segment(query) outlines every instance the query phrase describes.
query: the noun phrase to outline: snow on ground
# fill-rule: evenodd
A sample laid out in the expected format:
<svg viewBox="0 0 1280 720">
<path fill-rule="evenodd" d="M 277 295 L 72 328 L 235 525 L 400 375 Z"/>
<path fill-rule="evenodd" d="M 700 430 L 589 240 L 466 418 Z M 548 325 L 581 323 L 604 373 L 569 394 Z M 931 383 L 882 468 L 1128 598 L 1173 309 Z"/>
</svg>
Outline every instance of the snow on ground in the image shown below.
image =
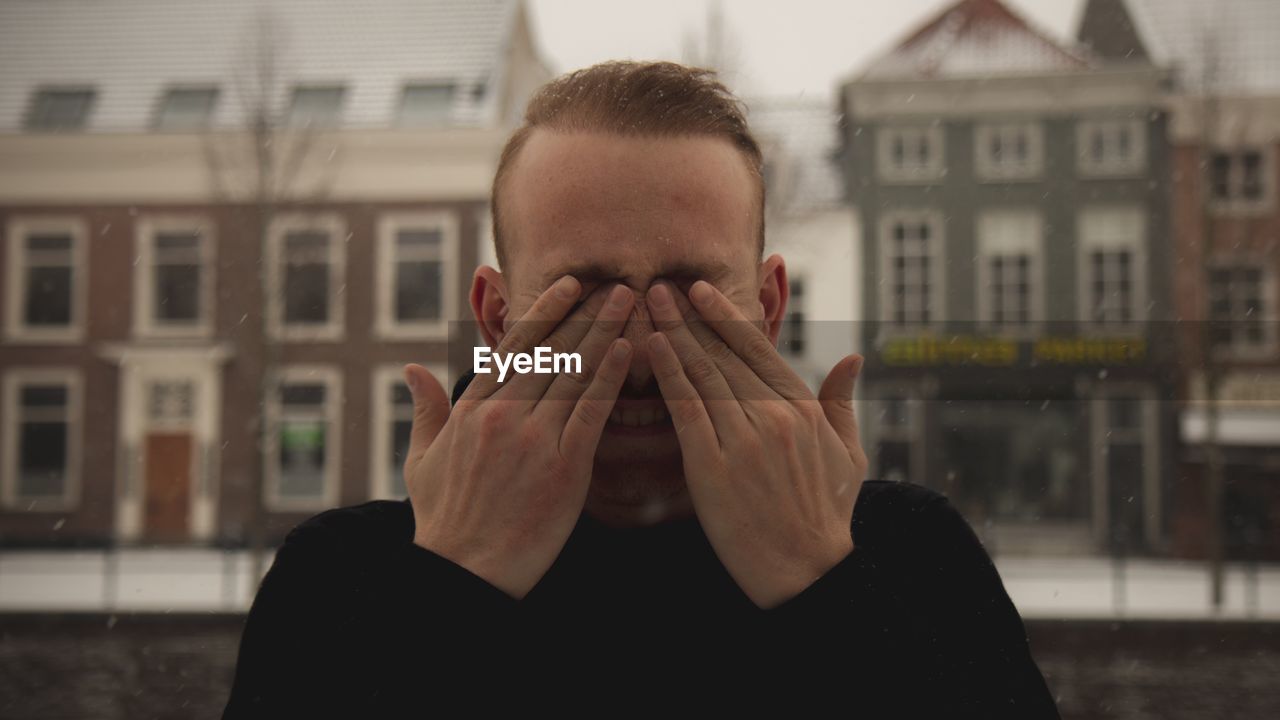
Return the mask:
<svg viewBox="0 0 1280 720">
<path fill-rule="evenodd" d="M 256 585 L 250 578 L 251 566 L 248 552 L 199 549 L 164 550 L 130 549 L 115 551 L 16 551 L 0 553 L 0 612 L 208 612 L 243 613 L 249 608 Z M 1280 565 L 1227 567 L 1223 607 L 1216 612 L 1212 607 L 1205 563 L 1168 560 L 1131 560 L 1120 565 L 1107 558 L 1047 558 L 1009 557 L 996 560 L 1007 590 L 1025 619 L 1204 619 L 1280 621 Z"/>
</svg>

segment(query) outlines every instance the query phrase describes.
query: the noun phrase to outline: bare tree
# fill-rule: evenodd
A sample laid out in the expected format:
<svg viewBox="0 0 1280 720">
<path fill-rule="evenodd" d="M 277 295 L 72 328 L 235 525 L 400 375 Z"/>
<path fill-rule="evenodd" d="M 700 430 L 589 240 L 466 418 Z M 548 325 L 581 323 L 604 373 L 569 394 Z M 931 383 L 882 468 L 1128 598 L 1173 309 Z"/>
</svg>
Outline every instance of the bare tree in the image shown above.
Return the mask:
<svg viewBox="0 0 1280 720">
<path fill-rule="evenodd" d="M 239 357 L 245 359 L 247 374 L 256 380 L 258 400 L 250 426 L 256 438 L 248 483 L 249 505 L 245 539 L 250 550 L 252 578 L 262 575 L 266 537 L 265 478 L 270 429 L 266 411 L 279 389 L 280 346 L 270 330 L 269 308 L 282 306 L 272 301 L 271 263 L 267 262 L 272 225 L 281 210 L 313 207 L 327 196 L 333 180 L 337 145 L 321 152 L 322 135 L 315 127 L 291 124 L 283 98 L 287 84 L 287 37 L 279 20 L 264 9 L 253 18 L 233 71 L 234 90 L 241 114 L 236 126 L 215 129 L 205 134 L 203 150 L 214 200 L 218 206 L 233 208 L 241 236 L 254 238 L 256 250 L 257 284 L 261 301 L 256 312 L 246 313 Z M 260 351 L 255 364 L 249 358 L 250 344 Z"/>
</svg>

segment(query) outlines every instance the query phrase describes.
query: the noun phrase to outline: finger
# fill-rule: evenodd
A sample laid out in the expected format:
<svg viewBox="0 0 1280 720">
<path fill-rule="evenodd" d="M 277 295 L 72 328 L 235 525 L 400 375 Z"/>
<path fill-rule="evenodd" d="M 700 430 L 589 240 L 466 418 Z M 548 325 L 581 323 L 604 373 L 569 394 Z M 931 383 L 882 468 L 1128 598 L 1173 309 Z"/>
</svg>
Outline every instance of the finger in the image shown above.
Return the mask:
<svg viewBox="0 0 1280 720">
<path fill-rule="evenodd" d="M 565 315 L 571 310 L 581 291 L 581 285 L 574 277 L 566 275 L 560 278 L 542 293 L 526 313 L 515 322 L 499 343 L 495 352 L 506 354 L 514 352 L 526 352 L 549 334 Z M 462 398 L 468 400 L 486 398 L 499 389 L 498 374 L 494 368 L 490 368 L 491 372 L 477 374 L 464 393 Z"/>
<path fill-rule="evenodd" d="M 561 435 L 560 450 L 563 458 L 589 461 L 593 458 L 604 426 L 609 418 L 621 388 L 626 379 L 632 353 L 631 345 L 627 340 L 619 338 L 612 341 L 604 358 L 586 390 L 578 400 Z"/>
<path fill-rule="evenodd" d="M 672 288 L 676 304 L 685 325 L 690 333 L 720 370 L 735 398 L 740 401 L 749 400 L 766 400 L 777 401 L 783 399 L 781 394 L 767 385 L 725 341 L 704 321 L 693 307 L 685 294 Z"/>
<path fill-rule="evenodd" d="M 852 456 L 857 457 L 861 452 L 858 426 L 853 405 L 853 394 L 856 381 L 864 361 L 863 357 L 855 354 L 843 358 L 831 371 L 822 384 L 818 396 L 824 415 Z"/>
<path fill-rule="evenodd" d="M 406 457 L 406 468 L 423 456 L 446 422 L 450 413 L 449 399 L 440 383 L 426 368 L 416 364 L 408 364 L 404 370 L 405 380 L 413 397 L 414 411 L 409 446 Z"/>
<path fill-rule="evenodd" d="M 605 307 L 610 294 L 616 286 L 599 288 L 593 292 L 560 322 L 550 334 L 537 345 L 550 348 L 552 353 L 582 352 L 579 347 L 595 326 L 600 313 Z M 553 382 L 564 375 L 556 373 L 527 373 L 508 377 L 502 386 L 507 389 L 502 395 L 530 400 L 536 403 L 545 396 Z M 611 337 L 601 345 L 596 361 L 607 346 Z M 579 391 L 579 396 L 590 380 L 588 376 Z M 630 295 L 630 289 L 622 287 L 622 295 Z M 629 301 L 626 305 L 626 313 L 630 311 Z"/>
<path fill-rule="evenodd" d="M 611 345 L 621 332 L 633 306 L 635 296 L 630 289 L 622 285 L 617 285 L 609 291 L 606 300 L 575 349 L 581 361 L 580 372 L 562 373 L 557 376 L 545 376 L 553 379 L 539 403 L 538 412 L 545 412 L 549 421 L 564 422 L 578 400 L 594 382 L 595 369 L 601 365 Z"/>
<path fill-rule="evenodd" d="M 742 406 L 719 367 L 693 336 L 675 301 L 675 290 L 663 281 L 652 285 L 647 295 L 647 305 L 656 328 L 666 338 L 681 369 L 681 376 L 690 382 L 716 426 L 724 433 L 731 427 L 746 420 Z"/>
<path fill-rule="evenodd" d="M 812 395 L 805 383 L 790 367 L 781 356 L 771 340 L 765 335 L 722 293 L 706 281 L 699 280 L 690 288 L 689 297 L 694 307 L 706 323 L 725 341 L 762 381 L 781 395 L 792 400 L 811 399 Z"/>
<path fill-rule="evenodd" d="M 667 337 L 662 332 L 655 332 L 648 337 L 647 344 L 651 366 L 674 426 L 686 463 L 704 464 L 710 462 L 719 451 L 720 443 L 715 427 L 699 394 L 686 376 L 679 360 Z"/>
</svg>

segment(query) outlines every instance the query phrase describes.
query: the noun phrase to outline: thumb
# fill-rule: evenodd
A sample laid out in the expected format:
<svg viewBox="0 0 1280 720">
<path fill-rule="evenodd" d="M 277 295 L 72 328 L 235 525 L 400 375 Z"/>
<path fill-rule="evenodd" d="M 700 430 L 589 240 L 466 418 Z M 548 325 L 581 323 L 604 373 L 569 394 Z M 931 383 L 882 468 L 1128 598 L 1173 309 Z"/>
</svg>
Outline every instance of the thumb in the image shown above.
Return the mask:
<svg viewBox="0 0 1280 720">
<path fill-rule="evenodd" d="M 406 466 L 414 462 L 423 455 L 434 440 L 449 417 L 450 411 L 449 399 L 439 381 L 423 366 L 415 364 L 405 365 L 404 373 L 405 379 L 413 398 L 414 411 L 410 441 L 406 459 Z"/>
<path fill-rule="evenodd" d="M 852 398 L 856 380 L 863 366 L 864 358 L 860 355 L 856 354 L 844 357 L 830 372 L 820 388 L 818 397 L 825 416 L 852 456 L 856 458 L 862 454 L 859 438 L 858 425 L 854 412 Z"/>
</svg>

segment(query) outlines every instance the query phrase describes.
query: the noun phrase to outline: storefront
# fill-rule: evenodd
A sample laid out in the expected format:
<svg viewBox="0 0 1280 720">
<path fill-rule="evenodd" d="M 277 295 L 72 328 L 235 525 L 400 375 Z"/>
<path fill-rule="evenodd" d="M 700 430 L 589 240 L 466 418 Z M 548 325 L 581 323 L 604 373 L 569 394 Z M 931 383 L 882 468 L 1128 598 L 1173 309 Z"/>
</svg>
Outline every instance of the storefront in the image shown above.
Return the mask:
<svg viewBox="0 0 1280 720">
<path fill-rule="evenodd" d="M 1164 490 L 1173 408 L 1170 379 L 1152 355 L 1146 339 L 1138 337 L 1079 338 L 1066 335 L 1024 339 L 958 335 L 890 338 L 869 354 L 864 391 L 871 402 L 872 474 L 878 478 L 906 480 L 938 489 L 948 495 L 994 552 L 1024 554 L 1143 553 L 1162 550 L 1166 534 Z"/>
</svg>

